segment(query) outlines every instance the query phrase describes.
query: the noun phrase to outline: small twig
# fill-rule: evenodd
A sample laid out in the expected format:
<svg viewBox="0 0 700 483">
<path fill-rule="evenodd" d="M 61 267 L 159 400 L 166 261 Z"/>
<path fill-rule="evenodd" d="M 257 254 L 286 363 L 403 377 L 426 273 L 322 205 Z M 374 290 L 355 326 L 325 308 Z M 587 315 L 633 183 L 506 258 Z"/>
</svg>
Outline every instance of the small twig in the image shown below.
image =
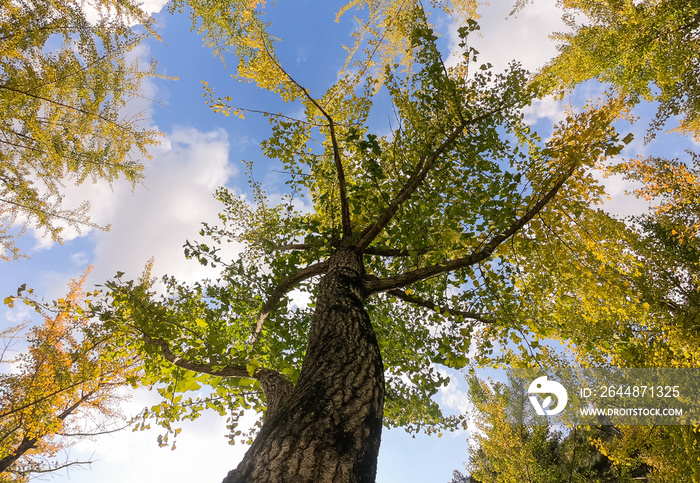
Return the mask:
<svg viewBox="0 0 700 483">
<path fill-rule="evenodd" d="M 454 316 L 459 316 L 477 321 L 486 324 L 494 324 L 495 320 L 486 318 L 478 312 L 464 311 L 448 307 L 441 306 L 431 301 L 413 295 L 409 295 L 400 289 L 394 289 L 386 292 L 388 294 L 398 298 L 406 302 L 426 308 L 427 308 L 441 314 L 448 313 Z"/>
</svg>

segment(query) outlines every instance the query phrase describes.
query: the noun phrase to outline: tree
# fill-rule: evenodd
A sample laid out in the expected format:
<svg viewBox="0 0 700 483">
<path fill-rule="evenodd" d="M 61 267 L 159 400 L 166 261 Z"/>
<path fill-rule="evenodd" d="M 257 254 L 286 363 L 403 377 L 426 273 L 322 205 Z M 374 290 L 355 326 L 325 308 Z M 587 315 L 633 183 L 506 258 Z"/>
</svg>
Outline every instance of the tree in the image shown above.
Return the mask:
<svg viewBox="0 0 700 483">
<path fill-rule="evenodd" d="M 64 227 L 97 226 L 89 220 L 87 202 L 77 208 L 65 208 L 62 204 L 65 183 L 80 184 L 89 179 L 113 181 L 121 176 L 133 183 L 139 180 L 143 167 L 138 156 L 147 156 L 146 147 L 156 141 L 156 131 L 146 129 L 138 115 L 127 117 L 124 109 L 129 101 L 140 94 L 140 82 L 146 76 L 153 75 L 154 64 L 147 70 L 142 70 L 136 60 L 128 60 L 145 35 L 153 32 L 149 17 L 132 2 L 109 0 L 91 6 L 79 1 L 23 0 L 15 2 L 4 2 L 0 10 L 0 107 L 4 115 L 0 127 L 0 259 L 9 260 L 20 255 L 14 241 L 29 225 L 41 230 L 58 242 Z M 139 33 L 132 26 L 137 23 L 146 26 L 146 33 Z M 11 229 L 16 223 L 23 227 L 17 232 Z"/>
<path fill-rule="evenodd" d="M 700 256 L 698 232 L 700 217 L 698 186 L 700 179 L 700 162 L 696 153 L 689 153 L 689 160 L 668 160 L 651 157 L 634 159 L 620 165 L 617 171 L 624 172 L 628 179 L 644 183 L 634 194 L 654 202 L 648 213 L 636 218 L 637 235 L 631 247 L 645 270 L 629 277 L 630 287 L 647 310 L 645 323 L 626 344 L 618 358 L 630 366 L 694 368 L 698 367 L 700 341 L 697 332 L 697 319 L 700 308 L 700 274 L 697 269 Z M 604 442 L 596 442 L 602 451 L 617 464 L 631 466 L 646 466 L 652 469 L 651 481 L 694 482 L 700 480 L 699 425 L 678 426 L 619 427 L 617 438 Z"/>
<path fill-rule="evenodd" d="M 458 427 L 464 419 L 444 417 L 431 397 L 447 382 L 432 366 L 464 367 L 471 341 L 482 325 L 506 323 L 490 319 L 498 298 L 481 288 L 484 278 L 506 286 L 511 276 L 501 270 L 500 260 L 516 233 L 524 229 L 561 192 L 582 203 L 591 183 L 585 168 L 621 150 L 622 144 L 610 123 L 620 114 L 613 103 L 569 115 L 545 144 L 523 121 L 522 109 L 532 98 L 525 74 L 517 66 L 495 75 L 487 65 L 469 72 L 475 53 L 466 46 L 467 35 L 477 27 L 473 20 L 460 30 L 466 52 L 458 66 L 447 68 L 438 52 L 435 35 L 419 6 L 411 10 L 409 52 L 414 60 L 410 71 L 390 63 L 383 73 L 383 87 L 390 96 L 397 116 L 390 135 L 374 134 L 367 122 L 377 81 L 365 72 L 360 80 L 347 73 L 319 99 L 295 81 L 263 43 L 256 52 L 254 80 L 287 100 L 303 104 L 305 120 L 270 114 L 273 135 L 262 145 L 267 156 L 282 163 L 290 176 L 290 191 L 282 204 L 271 207 L 261 186 L 252 181 L 255 205 L 223 188 L 216 193 L 225 206 L 219 218 L 224 226 L 205 225 L 202 231 L 212 242 L 188 242 L 185 255 L 221 269 L 219 279 L 186 286 L 168 277 L 159 295 L 148 283 L 117 279 L 107 282 L 109 298 L 92 307 L 115 346 L 127 345 L 144 357 L 146 384 L 158 384 L 164 401 L 145 412 L 174 434 L 173 421 L 195 417 L 207 406 L 235 419 L 245 407 L 265 412 L 263 422 L 241 464 L 225 478 L 226 483 L 266 481 L 361 482 L 374 481 L 382 424 L 434 431 Z M 218 244 L 241 242 L 246 249 L 234 261 L 222 258 Z M 206 87 L 213 110 L 242 112 Z M 293 200 L 301 195 L 310 198 L 314 210 L 308 213 L 295 210 Z M 293 301 L 292 291 L 304 293 L 311 301 L 307 308 Z M 209 385 L 204 396 L 182 397 Z"/>
<path fill-rule="evenodd" d="M 474 405 L 475 433 L 475 443 L 470 449 L 470 460 L 467 466 L 471 478 L 481 483 L 557 482 L 615 482 L 620 483 L 638 481 L 645 478 L 649 470 L 648 466 L 616 465 L 621 459 L 610 459 L 610 452 L 601 452 L 599 446 L 608 444 L 616 439 L 619 434 L 616 427 L 580 427 L 568 428 L 564 432 L 552 430 L 547 418 L 527 413 L 515 419 L 513 408 L 523 406 L 512 401 L 521 401 L 527 397 L 523 380 L 509 377 L 508 384 L 484 381 L 475 376 L 468 377 L 470 399 Z"/>
<path fill-rule="evenodd" d="M 457 470 L 453 470 L 453 477 L 451 481 L 448 483 L 480 483 L 475 479 L 471 476 L 466 476 Z"/>
<path fill-rule="evenodd" d="M 586 80 L 593 79 L 610 84 L 633 103 L 643 101 L 658 101 L 658 114 L 651 126 L 655 132 L 671 118 L 680 116 L 678 130 L 694 134 L 697 138 L 700 132 L 700 104 L 699 85 L 700 73 L 697 59 L 700 52 L 700 7 L 697 3 L 680 0 L 606 0 L 602 1 L 580 0 L 560 0 L 558 4 L 566 10 L 565 18 L 573 31 L 555 37 L 562 42 L 559 56 L 543 69 L 540 80 L 548 88 L 568 90 Z M 528 2 L 519 2 L 521 6 Z"/>
<path fill-rule="evenodd" d="M 50 305 L 41 303 L 32 298 L 32 291 L 21 287 L 17 296 L 7 297 L 4 302 L 11 306 L 19 299 L 36 309 L 44 319 L 43 323 L 30 329 L 27 337 L 28 348 L 15 359 L 6 358 L 9 352 L 4 350 L 1 362 L 9 366 L 8 372 L 0 375 L 0 481 L 26 481 L 30 474 L 52 471 L 85 462 L 52 462 L 52 458 L 81 439 L 113 430 L 112 423 L 121 418 L 118 404 L 123 398 L 117 390 L 137 376 L 138 360 L 125 354 L 117 358 L 113 352 L 108 359 L 102 354 L 106 341 L 92 338 L 90 327 L 90 318 L 86 309 L 82 288 L 89 269 L 80 280 L 72 282 L 67 296 Z M 21 327 L 3 332 L 4 337 L 15 335 L 21 331 Z M 106 417 L 108 422 L 98 422 Z"/>
</svg>

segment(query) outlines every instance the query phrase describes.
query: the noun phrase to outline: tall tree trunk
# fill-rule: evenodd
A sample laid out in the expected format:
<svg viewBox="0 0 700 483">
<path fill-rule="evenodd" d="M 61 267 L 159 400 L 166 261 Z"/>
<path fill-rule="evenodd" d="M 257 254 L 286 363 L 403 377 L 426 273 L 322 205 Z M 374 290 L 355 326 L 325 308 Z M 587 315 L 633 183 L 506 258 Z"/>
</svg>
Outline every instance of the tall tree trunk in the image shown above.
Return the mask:
<svg viewBox="0 0 700 483">
<path fill-rule="evenodd" d="M 260 432 L 236 470 L 230 472 L 223 483 L 275 483 L 280 482 L 307 483 L 369 483 L 375 481 L 383 413 L 384 389 L 383 365 L 376 338 L 364 306 L 363 287 L 364 268 L 361 255 L 350 249 L 339 249 L 330 258 L 327 272 L 320 282 L 317 303 L 309 336 L 309 343 L 299 380 L 285 406 L 264 424 Z"/>
</svg>

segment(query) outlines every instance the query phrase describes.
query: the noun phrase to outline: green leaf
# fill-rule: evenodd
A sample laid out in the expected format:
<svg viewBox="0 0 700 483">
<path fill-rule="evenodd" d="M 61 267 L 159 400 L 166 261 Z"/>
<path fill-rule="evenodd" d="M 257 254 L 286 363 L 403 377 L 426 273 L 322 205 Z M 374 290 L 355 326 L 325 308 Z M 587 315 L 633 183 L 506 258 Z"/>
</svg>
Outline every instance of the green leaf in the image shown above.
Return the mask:
<svg viewBox="0 0 700 483">
<path fill-rule="evenodd" d="M 259 365 L 258 361 L 254 360 L 247 363 L 246 368 L 247 371 L 250 376 L 253 377 L 256 370 L 258 369 Z"/>
</svg>

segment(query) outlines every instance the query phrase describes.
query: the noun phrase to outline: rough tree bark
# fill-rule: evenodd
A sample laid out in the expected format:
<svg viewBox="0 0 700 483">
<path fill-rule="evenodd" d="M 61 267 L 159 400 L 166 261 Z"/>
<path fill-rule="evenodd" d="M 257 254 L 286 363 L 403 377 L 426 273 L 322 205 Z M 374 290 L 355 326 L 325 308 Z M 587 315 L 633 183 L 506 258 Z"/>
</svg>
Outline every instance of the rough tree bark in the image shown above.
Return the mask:
<svg viewBox="0 0 700 483">
<path fill-rule="evenodd" d="M 327 272 L 320 282 L 317 303 L 309 336 L 309 342 L 300 377 L 289 398 L 272 417 L 266 419 L 260 432 L 236 470 L 231 471 L 223 483 L 291 482 L 298 483 L 346 483 L 375 481 L 377 460 L 381 436 L 384 395 L 383 365 L 376 337 L 364 305 L 364 270 L 361 253 L 353 248 L 340 248 L 329 258 Z"/>
</svg>

